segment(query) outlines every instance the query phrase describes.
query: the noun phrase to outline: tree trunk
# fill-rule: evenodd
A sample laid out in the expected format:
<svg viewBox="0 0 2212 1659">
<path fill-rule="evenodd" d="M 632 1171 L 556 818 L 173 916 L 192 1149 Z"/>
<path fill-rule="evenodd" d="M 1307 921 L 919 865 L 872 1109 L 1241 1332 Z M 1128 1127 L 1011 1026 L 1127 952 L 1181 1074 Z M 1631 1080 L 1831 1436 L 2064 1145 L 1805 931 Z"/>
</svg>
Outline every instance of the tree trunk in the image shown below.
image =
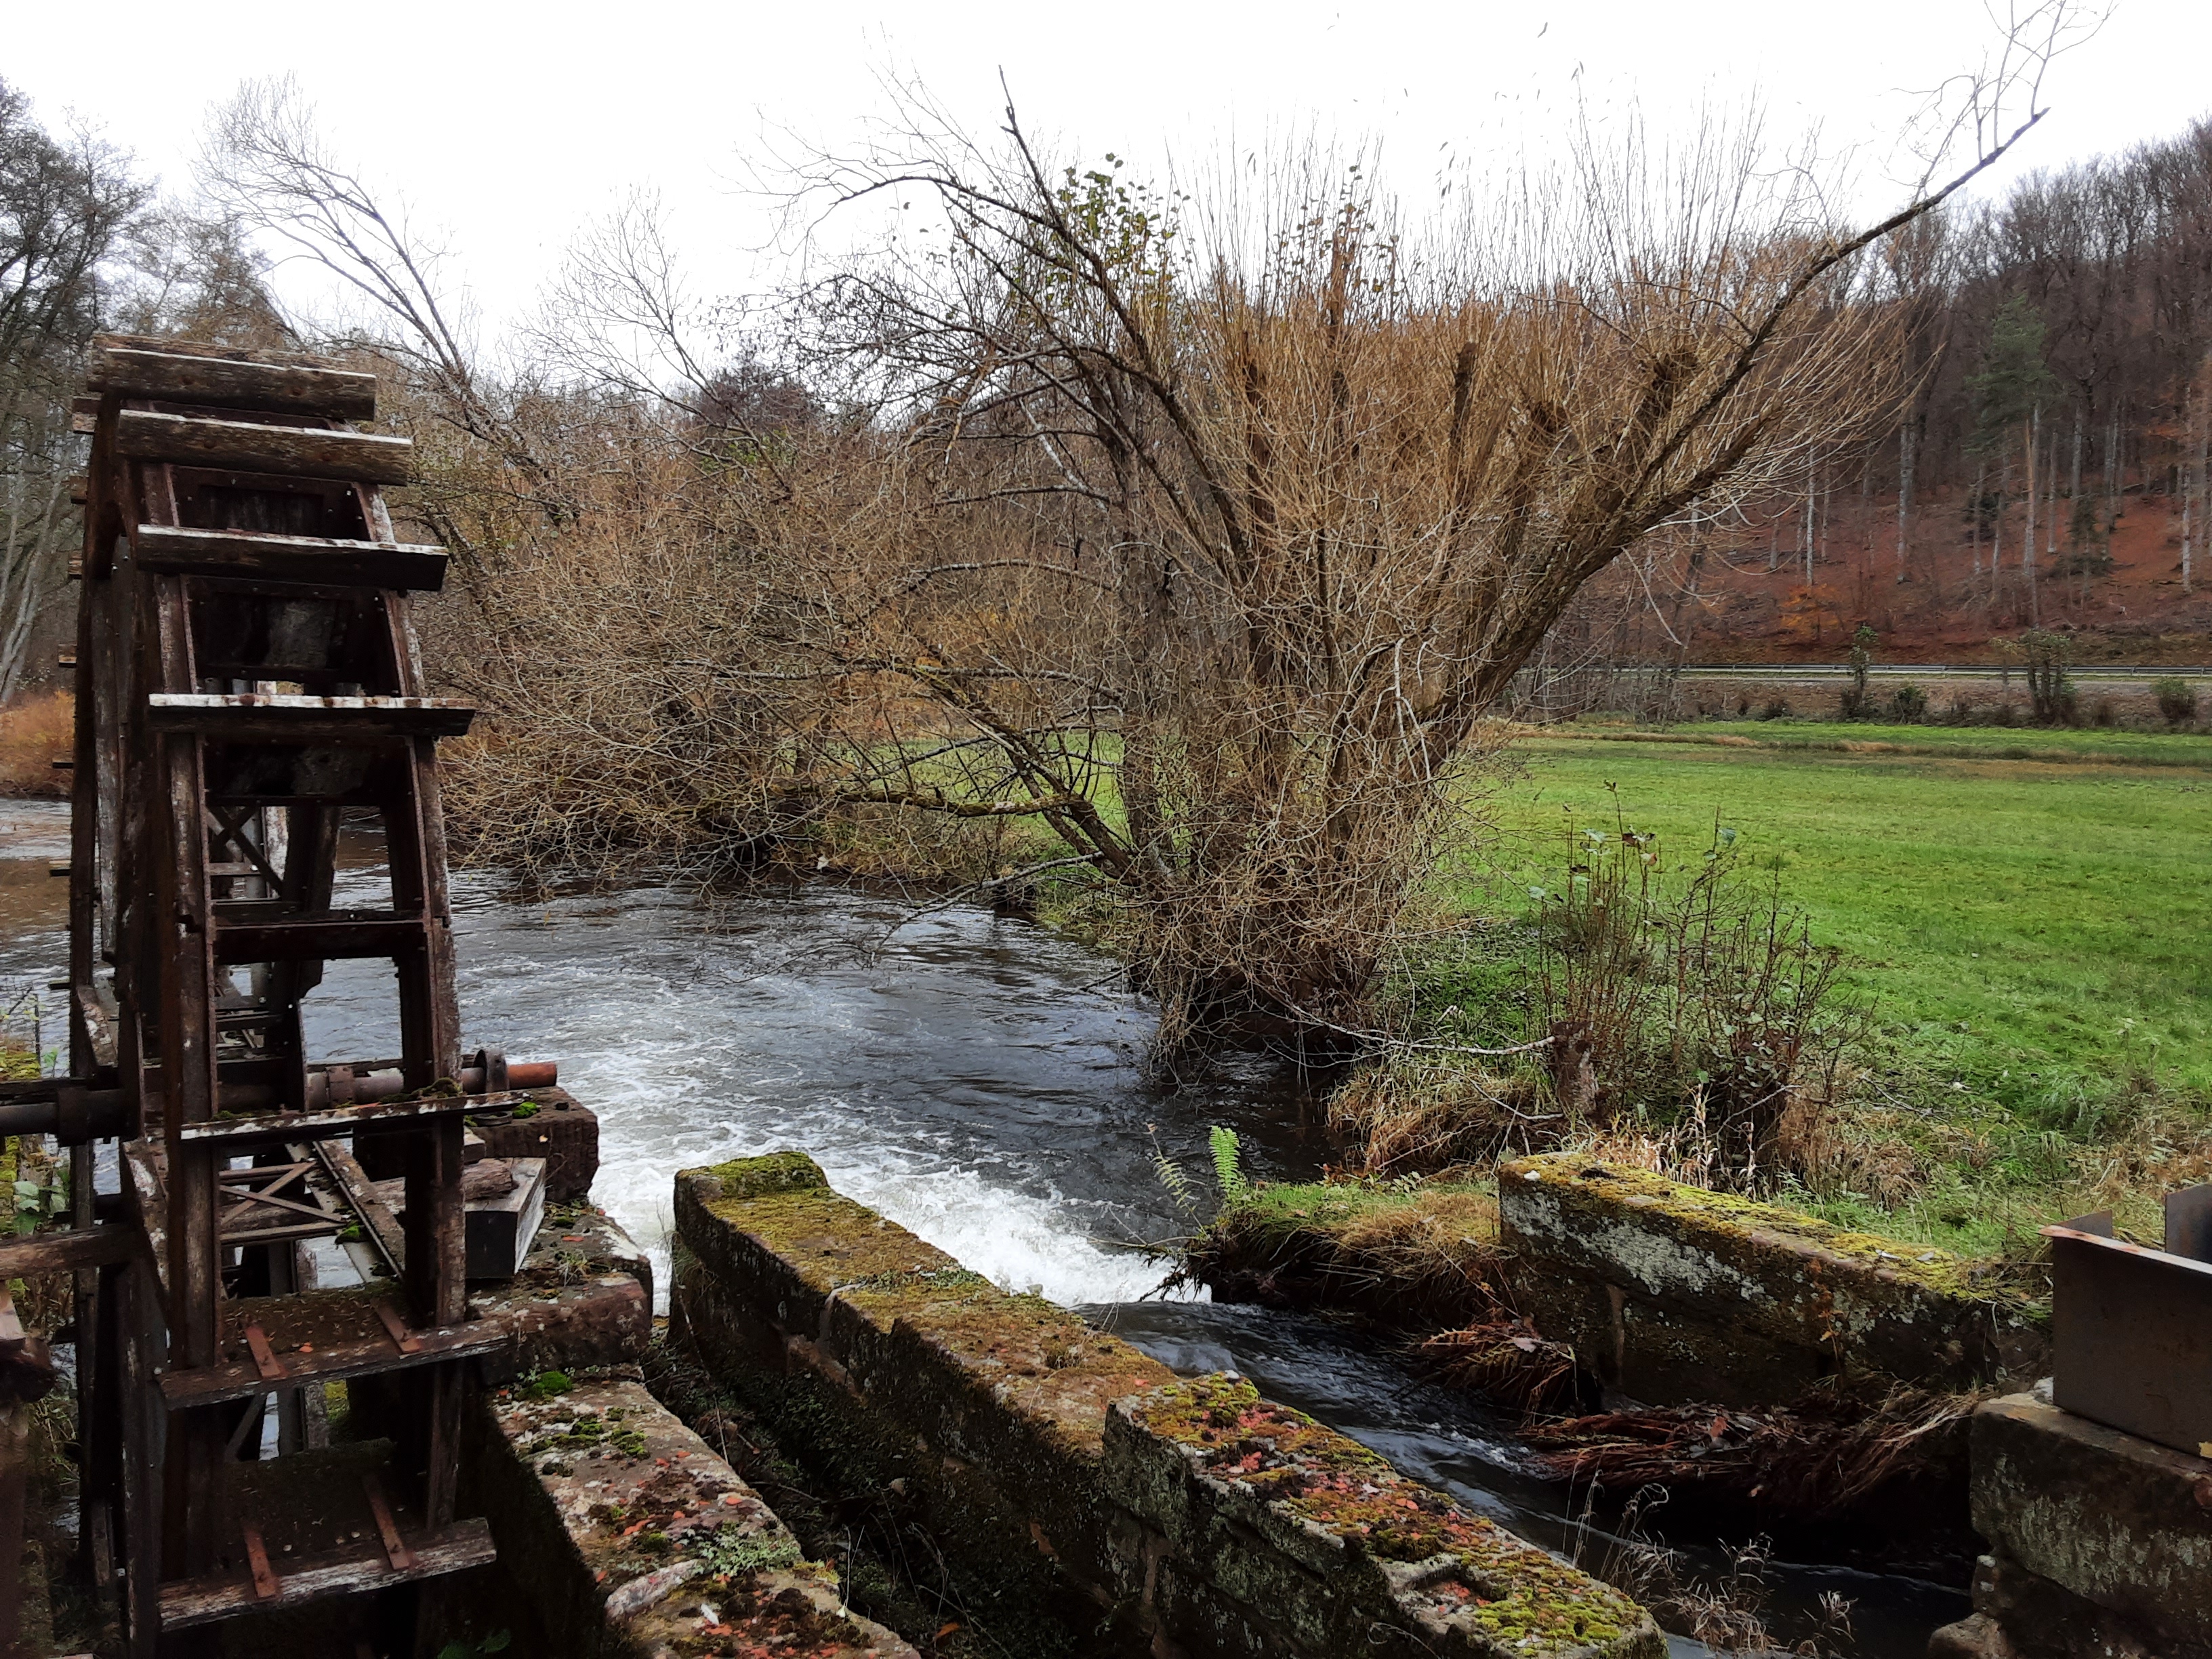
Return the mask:
<svg viewBox="0 0 2212 1659">
<path fill-rule="evenodd" d="M 2201 399 L 2197 429 L 2197 444 L 2196 473 L 2197 494 L 2201 499 L 2205 491 L 2208 462 L 2212 460 L 2212 422 L 2204 418 L 2209 411 L 2202 406 L 2204 400 Z M 2182 574 L 2185 593 L 2193 592 L 2192 569 L 2185 554 Z M 2200 537 L 2212 531 L 2212 523 L 2206 522 L 2206 507 L 2199 502 Z"/>
<path fill-rule="evenodd" d="M 2203 489 L 2203 470 L 2197 397 L 2193 387 L 2185 389 L 2182 466 L 2180 470 L 2181 515 L 2180 535 L 2180 574 L 2185 594 L 2193 591 L 2193 537 L 2199 532 L 2203 514 L 2197 501 Z"/>
<path fill-rule="evenodd" d="M 1804 585 L 1809 595 L 1814 582 L 1814 566 L 1818 499 L 1817 464 L 1814 456 L 1808 453 L 1801 550 Z"/>
<path fill-rule="evenodd" d="M 2037 562 L 2036 544 L 2038 493 L 2037 462 L 2040 435 L 2040 404 L 2034 407 L 2028 423 L 2026 458 L 2027 469 L 2025 493 L 2027 515 L 2021 556 L 2021 567 L 2027 586 L 2031 625 L 2039 626 L 2039 598 L 2037 587 Z"/>
<path fill-rule="evenodd" d="M 1972 572 L 1974 581 L 1978 583 L 1982 574 L 1981 555 L 1982 509 L 1985 482 L 1985 463 L 1978 463 L 1970 504 L 1970 544 L 1972 553 Z"/>
<path fill-rule="evenodd" d="M 1915 434 L 1912 422 L 1909 418 L 1899 430 L 1899 477 L 1896 549 L 1896 581 L 1901 585 L 1908 580 L 1908 555 L 1915 459 Z"/>
</svg>

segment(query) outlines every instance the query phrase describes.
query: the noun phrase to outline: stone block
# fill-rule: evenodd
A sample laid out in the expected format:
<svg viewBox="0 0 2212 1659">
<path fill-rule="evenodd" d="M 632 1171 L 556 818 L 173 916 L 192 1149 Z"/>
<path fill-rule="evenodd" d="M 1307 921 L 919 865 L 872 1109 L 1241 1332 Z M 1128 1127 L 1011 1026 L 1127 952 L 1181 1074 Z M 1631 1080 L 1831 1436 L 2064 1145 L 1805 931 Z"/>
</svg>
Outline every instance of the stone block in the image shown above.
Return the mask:
<svg viewBox="0 0 2212 1659">
<path fill-rule="evenodd" d="M 835 1571 L 804 1559 L 798 1542 L 766 1505 L 702 1440 L 655 1401 L 633 1373 L 616 1372 L 501 1391 L 484 1401 L 471 1432 L 467 1468 L 472 1490 L 494 1526 L 500 1610 L 520 1632 L 513 1650 L 556 1659 L 672 1659 L 693 1653 L 771 1652 L 797 1659 L 911 1659 L 915 1650 L 896 1635 L 842 1608 Z"/>
<path fill-rule="evenodd" d="M 1993 1617 L 2023 1650 L 2033 1651 L 2034 1632 L 2051 1629 L 2067 1603 L 2045 1594 L 2037 1581 L 2118 1619 L 2091 1620 L 2101 1641 L 2138 1632 L 2158 1650 L 2212 1651 L 2212 1460 L 2181 1453 L 2080 1418 L 2024 1394 L 1990 1401 L 1976 1411 L 1972 1425 L 1972 1507 L 1974 1527 L 1992 1546 L 1994 1561 L 1977 1584 L 1976 1611 Z"/>
<path fill-rule="evenodd" d="M 547 1161 L 547 1196 L 550 1201 L 569 1201 L 587 1198 L 599 1164 L 599 1127 L 595 1114 L 560 1087 L 542 1087 L 528 1091 L 528 1100 L 536 1109 L 522 1114 L 472 1115 L 469 1125 L 483 1143 L 485 1156 L 501 1158 L 542 1158 Z"/>
<path fill-rule="evenodd" d="M 1509 1162 L 1498 1170 L 1500 1238 L 1516 1301 L 1547 1337 L 1572 1344 L 1583 1367 L 1617 1393 L 1651 1404 L 1692 1401 L 1750 1406 L 1789 1400 L 1825 1376 L 1851 1370 L 1872 1370 L 1931 1389 L 1960 1390 L 2033 1379 L 2048 1359 L 2047 1309 L 1986 1278 L 1984 1268 L 1946 1252 L 1848 1231 L 1783 1208 L 1687 1187 L 1582 1154 L 1553 1154 Z"/>
<path fill-rule="evenodd" d="M 1327 1656 L 1428 1653 L 1657 1659 L 1665 1649 L 1655 1626 L 1631 1601 L 1393 1471 L 1382 1459 L 1295 1413 L 1266 1404 L 1239 1378 L 1178 1383 L 1164 1367 L 1040 1298 L 1005 1293 L 926 1243 L 831 1190 L 810 1159 L 791 1152 L 679 1175 L 671 1334 L 726 1378 L 775 1372 L 808 1391 L 776 1428 L 816 1437 L 831 1456 L 857 1456 L 932 1515 L 960 1550 L 1050 1562 L 1054 1580 L 1079 1591 L 1080 1619 L 1040 1590 L 1036 1604 L 1072 1633 L 1134 1618 L 1157 1654 Z"/>
<path fill-rule="evenodd" d="M 1173 1382 L 1115 1404 L 1108 1419 L 1104 1473 L 1109 1498 L 1137 1524 L 1121 1536 L 1121 1548 L 1139 1547 L 1122 1568 L 1170 1639 L 1212 1651 L 1303 1654 L 1540 1656 L 1544 1659 L 1661 1659 L 1666 1643 L 1648 1614 L 1627 1597 L 1393 1469 L 1382 1457 L 1299 1413 L 1265 1401 L 1243 1378 L 1218 1375 Z"/>
<path fill-rule="evenodd" d="M 495 1379 L 544 1370 L 582 1370 L 638 1360 L 652 1340 L 653 1298 L 651 1261 L 615 1220 L 586 1204 L 550 1206 L 523 1267 L 510 1280 L 471 1285 L 468 1306 L 470 1320 L 497 1319 L 514 1333 L 514 1346 L 498 1359 L 482 1362 Z"/>
<path fill-rule="evenodd" d="M 1039 1297 L 1007 1294 L 946 1254 L 830 1188 L 811 1160 L 789 1153 L 681 1173 L 677 1181 L 676 1233 L 683 1251 L 672 1303 L 672 1323 L 718 1367 L 811 1371 L 848 1393 L 866 1413 L 981 1478 L 1022 1521 L 1023 1539 L 1095 1585 L 1103 1541 L 1096 1474 L 1108 1403 L 1170 1378 L 1166 1367 Z"/>
</svg>

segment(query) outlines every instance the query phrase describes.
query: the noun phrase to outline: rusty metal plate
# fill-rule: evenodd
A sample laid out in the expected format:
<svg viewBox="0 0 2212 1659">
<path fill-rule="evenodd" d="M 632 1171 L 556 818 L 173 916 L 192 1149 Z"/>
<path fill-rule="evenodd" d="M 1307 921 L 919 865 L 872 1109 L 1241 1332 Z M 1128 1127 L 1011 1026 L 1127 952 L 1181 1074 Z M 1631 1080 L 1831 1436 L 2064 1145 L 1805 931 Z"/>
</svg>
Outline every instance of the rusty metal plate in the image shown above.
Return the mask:
<svg viewBox="0 0 2212 1659">
<path fill-rule="evenodd" d="M 2212 1184 L 2203 1184 L 2167 1194 L 2164 1200 L 2164 1252 L 2203 1261 L 2212 1261 Z"/>
<path fill-rule="evenodd" d="M 2066 1228 L 2044 1229 L 2051 1243 L 2053 1267 L 2053 1399 L 2059 1408 L 2193 1455 L 2212 1455 L 2212 1264 Z"/>
</svg>

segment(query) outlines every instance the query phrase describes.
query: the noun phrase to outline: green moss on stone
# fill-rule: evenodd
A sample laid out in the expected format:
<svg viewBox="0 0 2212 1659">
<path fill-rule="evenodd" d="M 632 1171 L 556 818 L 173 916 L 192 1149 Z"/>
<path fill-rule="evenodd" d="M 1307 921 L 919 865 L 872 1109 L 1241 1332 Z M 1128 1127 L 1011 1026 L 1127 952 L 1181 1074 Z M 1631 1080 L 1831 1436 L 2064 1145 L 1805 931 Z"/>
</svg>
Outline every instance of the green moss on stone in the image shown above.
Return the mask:
<svg viewBox="0 0 2212 1659">
<path fill-rule="evenodd" d="M 809 1287 L 823 1293 L 842 1292 L 856 1286 L 892 1283 L 960 1268 L 953 1258 L 854 1201 L 821 1185 L 762 1186 L 756 1196 L 732 1191 L 726 1182 L 720 1196 L 702 1195 L 709 1215 L 753 1237 L 799 1273 Z"/>
<path fill-rule="evenodd" d="M 1589 1153 L 1554 1153 L 1515 1160 L 1498 1167 L 1500 1188 L 1519 1183 L 1561 1187 L 1595 1202 L 1663 1218 L 1685 1231 L 1727 1236 L 1753 1246 L 1767 1241 L 1808 1246 L 1846 1262 L 1885 1271 L 1941 1298 L 2015 1304 L 2021 1313 L 2038 1316 L 2044 1309 L 2001 1279 L 2008 1269 L 2000 1262 L 1976 1261 L 1930 1247 L 1846 1230 L 1809 1215 L 1767 1203 L 1676 1183 L 1651 1172 L 1609 1164 Z"/>
<path fill-rule="evenodd" d="M 732 1160 L 704 1169 L 681 1171 L 679 1176 L 704 1175 L 720 1183 L 721 1197 L 729 1200 L 753 1198 L 774 1193 L 804 1188 L 826 1189 L 829 1184 L 822 1170 L 808 1155 L 796 1150 L 787 1150 L 757 1157 Z"/>
<path fill-rule="evenodd" d="M 1208 1474 L 1384 1562 L 1412 1565 L 1449 1558 L 1449 1571 L 1425 1578 L 1416 1593 L 1449 1609 L 1466 1612 L 1481 1628 L 1538 1652 L 1609 1641 L 1646 1624 L 1644 1612 L 1629 1598 L 1467 1510 L 1445 1495 L 1398 1474 L 1382 1457 L 1297 1411 L 1265 1401 L 1248 1381 L 1214 1375 L 1170 1383 L 1146 1396 L 1133 1413 L 1143 1427 L 1183 1447 Z"/>
</svg>

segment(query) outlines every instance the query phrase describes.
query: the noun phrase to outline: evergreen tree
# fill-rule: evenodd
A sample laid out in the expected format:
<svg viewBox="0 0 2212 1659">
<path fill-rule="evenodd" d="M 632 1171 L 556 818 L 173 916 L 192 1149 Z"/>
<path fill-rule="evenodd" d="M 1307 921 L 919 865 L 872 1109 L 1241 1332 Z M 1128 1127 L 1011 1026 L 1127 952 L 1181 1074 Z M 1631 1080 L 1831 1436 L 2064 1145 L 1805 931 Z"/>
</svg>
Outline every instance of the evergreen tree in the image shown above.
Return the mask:
<svg viewBox="0 0 2212 1659">
<path fill-rule="evenodd" d="M 2033 419 L 2036 408 L 2058 393 L 2059 383 L 2048 368 L 2045 355 L 2046 326 L 2041 316 L 2023 295 L 2014 295 L 1996 312 L 1978 371 L 1967 382 L 1976 416 L 1975 447 L 1982 453 L 1996 452 L 2018 439 L 2021 428 Z"/>
</svg>

